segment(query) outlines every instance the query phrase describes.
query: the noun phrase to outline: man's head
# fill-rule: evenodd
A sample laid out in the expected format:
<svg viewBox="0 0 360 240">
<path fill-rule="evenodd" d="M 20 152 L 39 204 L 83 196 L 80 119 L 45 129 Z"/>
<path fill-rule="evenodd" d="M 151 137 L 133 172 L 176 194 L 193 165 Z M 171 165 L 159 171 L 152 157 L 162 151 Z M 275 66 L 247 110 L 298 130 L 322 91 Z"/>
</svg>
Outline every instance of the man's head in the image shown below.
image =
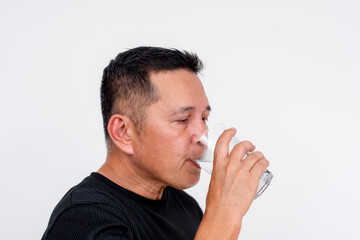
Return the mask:
<svg viewBox="0 0 360 240">
<path fill-rule="evenodd" d="M 138 47 L 121 53 L 113 60 L 111 60 L 108 66 L 104 69 L 101 87 L 101 103 L 105 136 L 107 145 L 111 145 L 111 140 L 107 128 L 109 120 L 113 114 L 121 114 L 129 117 L 135 126 L 138 133 L 140 133 L 146 116 L 146 109 L 153 103 L 159 100 L 159 94 L 157 89 L 150 79 L 150 73 L 155 73 L 163 71 L 182 69 L 188 70 L 196 74 L 202 70 L 203 65 L 199 58 L 194 54 L 173 49 L 169 49 L 154 47 Z"/>
<path fill-rule="evenodd" d="M 192 159 L 194 149 L 199 149 L 198 138 L 207 128 L 206 121 L 210 113 L 210 107 L 202 84 L 197 74 L 202 68 L 201 62 L 196 55 L 169 49 L 145 47 L 139 47 L 119 54 L 104 71 L 101 93 L 104 127 L 108 145 L 108 151 L 107 162 L 134 182 L 140 183 L 150 189 L 154 186 L 172 186 L 179 189 L 191 187 L 199 180 L 200 168 Z"/>
</svg>

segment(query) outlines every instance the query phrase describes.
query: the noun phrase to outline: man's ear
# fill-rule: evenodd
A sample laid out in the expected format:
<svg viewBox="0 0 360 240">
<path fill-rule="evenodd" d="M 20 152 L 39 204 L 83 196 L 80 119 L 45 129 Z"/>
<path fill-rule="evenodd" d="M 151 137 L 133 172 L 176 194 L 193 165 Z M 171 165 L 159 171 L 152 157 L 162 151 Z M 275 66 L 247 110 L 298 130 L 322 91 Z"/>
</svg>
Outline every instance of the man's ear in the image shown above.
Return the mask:
<svg viewBox="0 0 360 240">
<path fill-rule="evenodd" d="M 107 129 L 111 139 L 114 145 L 122 151 L 130 155 L 133 155 L 134 151 L 133 146 L 133 140 L 136 135 L 136 130 L 134 125 L 130 119 L 127 116 L 119 114 L 116 114 L 112 115 L 108 123 Z"/>
</svg>

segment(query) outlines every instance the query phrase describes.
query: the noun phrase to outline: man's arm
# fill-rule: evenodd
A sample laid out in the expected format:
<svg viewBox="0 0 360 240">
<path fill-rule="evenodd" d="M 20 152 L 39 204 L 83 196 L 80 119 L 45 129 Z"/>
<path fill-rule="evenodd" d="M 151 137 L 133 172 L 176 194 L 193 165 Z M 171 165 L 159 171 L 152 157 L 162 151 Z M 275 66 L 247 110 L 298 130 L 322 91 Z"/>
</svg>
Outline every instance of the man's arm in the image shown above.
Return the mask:
<svg viewBox="0 0 360 240">
<path fill-rule="evenodd" d="M 234 129 L 227 129 L 220 137 L 215 148 L 214 161 L 214 165 L 210 183 L 209 190 L 206 201 L 206 207 L 203 219 L 196 234 L 195 239 L 200 240 L 225 239 L 223 240 L 237 239 L 240 232 L 243 218 L 255 197 L 259 181 L 262 174 L 270 163 L 265 159 L 263 154 L 259 152 L 253 152 L 256 148 L 252 143 L 245 141 L 236 145 L 230 154 L 228 155 L 229 143 L 237 131 Z M 249 151 L 251 153 L 246 156 Z"/>
</svg>

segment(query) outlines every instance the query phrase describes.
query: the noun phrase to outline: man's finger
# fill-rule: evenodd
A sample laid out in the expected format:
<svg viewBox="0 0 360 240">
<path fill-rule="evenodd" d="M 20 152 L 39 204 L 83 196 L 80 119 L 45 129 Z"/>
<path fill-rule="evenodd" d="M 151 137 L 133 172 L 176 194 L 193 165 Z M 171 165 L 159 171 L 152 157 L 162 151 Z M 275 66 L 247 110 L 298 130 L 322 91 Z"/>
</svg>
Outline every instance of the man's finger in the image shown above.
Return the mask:
<svg viewBox="0 0 360 240">
<path fill-rule="evenodd" d="M 257 151 L 255 152 L 249 153 L 247 157 L 244 160 L 242 166 L 243 169 L 247 171 L 250 171 L 252 167 L 253 167 L 256 162 L 264 158 L 265 158 L 263 154 L 261 152 Z"/>
<path fill-rule="evenodd" d="M 260 179 L 260 178 L 269 165 L 269 161 L 267 159 L 263 158 L 262 159 L 256 162 L 250 170 L 250 175 L 254 177 L 256 179 Z"/>
<path fill-rule="evenodd" d="M 216 144 L 214 151 L 214 169 L 220 160 L 222 163 L 224 159 L 226 159 L 229 154 L 229 143 L 236 133 L 236 129 L 235 128 L 232 128 L 225 130 L 220 136 Z"/>
<path fill-rule="evenodd" d="M 243 141 L 235 145 L 230 154 L 231 155 L 230 158 L 235 160 L 236 161 L 235 159 L 237 159 L 238 162 L 240 162 L 244 159 L 245 155 L 249 152 L 251 152 L 255 150 L 255 146 L 250 142 L 248 141 Z"/>
</svg>

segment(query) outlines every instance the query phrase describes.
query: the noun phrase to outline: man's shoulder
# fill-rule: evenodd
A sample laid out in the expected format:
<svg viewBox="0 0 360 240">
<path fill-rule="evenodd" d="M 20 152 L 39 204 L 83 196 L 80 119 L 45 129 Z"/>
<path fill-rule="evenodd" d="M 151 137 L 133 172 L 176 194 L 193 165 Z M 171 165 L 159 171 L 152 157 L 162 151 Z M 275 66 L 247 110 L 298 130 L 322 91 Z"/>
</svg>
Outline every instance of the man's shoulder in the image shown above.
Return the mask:
<svg viewBox="0 0 360 240">
<path fill-rule="evenodd" d="M 117 189 L 103 176 L 97 173 L 91 173 L 91 175 L 87 177 L 77 185 L 71 188 L 63 197 L 55 207 L 50 218 L 49 225 L 65 215 L 69 217 L 78 215 L 101 214 L 101 212 L 115 212 L 117 216 L 124 217 L 127 211 L 126 206 L 127 200 L 126 195 L 121 195 L 121 189 Z"/>
<path fill-rule="evenodd" d="M 64 196 L 60 201 L 57 207 L 60 206 L 67 208 L 72 207 L 76 205 L 93 204 L 110 204 L 110 205 L 114 203 L 115 199 L 112 195 L 111 187 L 107 186 L 106 187 L 106 183 L 102 182 L 99 178 L 96 173 L 92 173 L 91 175 L 87 177 L 81 182 L 77 185 L 71 188 Z"/>
<path fill-rule="evenodd" d="M 49 221 L 48 226 L 44 234 L 43 239 L 54 239 L 50 237 L 62 235 L 68 232 L 78 236 L 82 234 L 89 234 L 93 231 L 101 231 L 106 226 L 111 226 L 113 225 L 120 226 L 124 229 L 124 233 L 129 234 L 125 227 L 129 225 L 127 215 L 124 203 L 112 193 L 112 186 L 103 181 L 97 174 L 92 173 L 91 175 L 87 177 L 80 183 L 69 190 L 59 202 L 53 211 Z M 71 239 L 71 234 L 68 238 L 63 239 Z M 92 226 L 92 228 L 87 229 L 88 226 Z"/>
</svg>

